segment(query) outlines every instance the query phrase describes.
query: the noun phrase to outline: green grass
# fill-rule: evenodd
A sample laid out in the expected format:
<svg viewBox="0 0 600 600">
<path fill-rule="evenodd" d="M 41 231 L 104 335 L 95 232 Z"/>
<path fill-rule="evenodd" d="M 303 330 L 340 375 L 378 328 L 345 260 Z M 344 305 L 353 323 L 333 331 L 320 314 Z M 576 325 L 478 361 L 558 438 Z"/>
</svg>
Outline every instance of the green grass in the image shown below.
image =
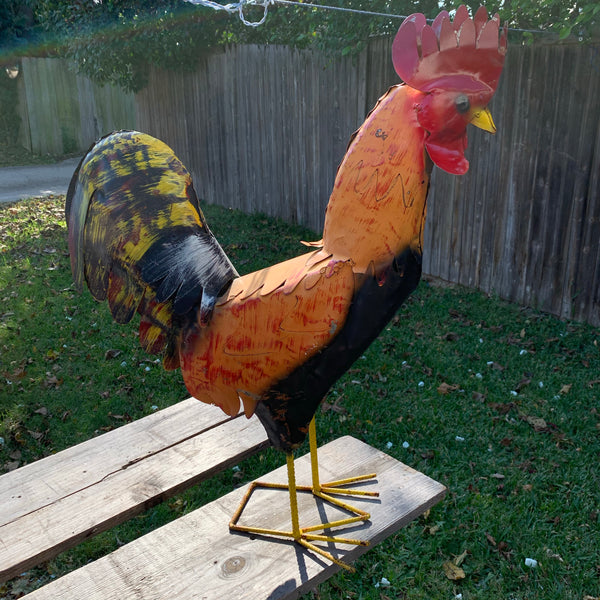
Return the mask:
<svg viewBox="0 0 600 600">
<path fill-rule="evenodd" d="M 587 325 L 564 321 L 459 287 L 422 284 L 374 344 L 330 393 L 325 408 L 336 400 L 336 410 L 322 410 L 317 420 L 321 444 L 345 434 L 352 434 L 448 486 L 448 496 L 428 513 L 357 560 L 355 574 L 339 573 L 305 599 L 453 599 L 460 593 L 463 599 L 581 599 L 600 596 L 600 331 Z M 0 207 L 0 432 L 0 473 L 32 461 L 188 397 L 178 372 L 167 373 L 138 347 L 135 326 L 114 326 L 105 307 L 74 291 L 71 280 L 61 199 L 28 201 Z M 282 464 L 283 456 L 269 449 L 243 462 L 240 473 L 229 470 L 0 587 L 0 597 L 14 598 L 177 517 Z M 251 217 L 215 207 L 205 207 L 209 224 L 240 271 L 247 272 L 299 253 L 298 239 L 316 239 L 311 233 L 261 216 Z M 461 556 L 462 580 L 448 580 L 442 565 Z M 538 568 L 525 567 L 525 558 L 537 559 Z M 384 577 L 390 586 L 377 585 Z"/>
<path fill-rule="evenodd" d="M 18 144 L 10 144 L 0 141 L 0 167 L 8 167 L 29 165 L 52 164 L 64 159 L 68 156 L 56 156 L 46 155 L 40 156 L 33 154 Z"/>
</svg>

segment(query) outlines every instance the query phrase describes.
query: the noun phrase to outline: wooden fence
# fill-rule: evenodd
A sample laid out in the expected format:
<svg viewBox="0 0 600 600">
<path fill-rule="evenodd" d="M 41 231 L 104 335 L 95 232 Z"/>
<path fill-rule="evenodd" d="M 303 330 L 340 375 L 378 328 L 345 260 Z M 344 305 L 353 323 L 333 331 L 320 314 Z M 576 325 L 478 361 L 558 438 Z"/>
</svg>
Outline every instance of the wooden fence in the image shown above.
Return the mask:
<svg viewBox="0 0 600 600">
<path fill-rule="evenodd" d="M 506 68 L 492 108 L 499 131 L 494 138 L 476 130 L 471 138 L 472 169 L 466 177 L 458 178 L 436 173 L 428 224 L 428 249 L 425 271 L 445 279 L 498 294 L 502 297 L 521 304 L 532 305 L 554 314 L 600 325 L 600 56 L 597 47 L 564 45 L 512 48 L 508 54 Z"/>
<path fill-rule="evenodd" d="M 434 170 L 425 238 L 424 273 L 483 290 L 561 316 L 600 324 L 600 47 L 591 45 L 511 46 L 503 75 L 491 107 L 499 131 L 495 137 L 476 130 L 471 131 L 468 154 L 472 165 L 468 174 L 459 178 Z M 244 46 L 224 48 L 205 57 L 195 73 L 152 72 L 150 85 L 134 97 L 101 91 L 89 84 L 77 83 L 78 116 L 86 149 L 92 129 L 95 137 L 114 128 L 134 126 L 167 141 L 190 168 L 200 197 L 211 203 L 276 216 L 320 230 L 334 175 L 350 136 L 380 95 L 398 80 L 390 61 L 390 39 L 375 39 L 358 58 L 329 59 L 317 53 L 273 46 Z M 99 106 L 128 107 L 101 127 L 98 117 L 91 128 L 90 119 Z"/>
<path fill-rule="evenodd" d="M 135 96 L 113 86 L 100 86 L 91 82 L 88 78 L 78 75 L 71 69 L 66 61 L 48 58 L 23 58 L 21 66 L 22 76 L 19 81 L 19 105 L 18 110 L 21 121 L 19 136 L 21 144 L 36 154 L 66 155 L 87 150 L 92 143 L 102 135 L 115 129 L 135 127 Z"/>
</svg>

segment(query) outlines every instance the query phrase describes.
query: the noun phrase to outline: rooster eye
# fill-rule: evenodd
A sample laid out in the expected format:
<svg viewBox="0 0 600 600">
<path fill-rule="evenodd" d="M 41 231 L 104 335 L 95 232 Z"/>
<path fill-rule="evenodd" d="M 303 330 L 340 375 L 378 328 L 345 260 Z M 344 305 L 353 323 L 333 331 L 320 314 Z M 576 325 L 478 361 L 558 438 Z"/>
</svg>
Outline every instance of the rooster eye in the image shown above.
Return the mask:
<svg viewBox="0 0 600 600">
<path fill-rule="evenodd" d="M 468 97 L 464 95 L 461 95 L 456 98 L 455 103 L 457 109 L 459 113 L 463 114 L 467 112 L 470 108 L 470 103 Z"/>
</svg>

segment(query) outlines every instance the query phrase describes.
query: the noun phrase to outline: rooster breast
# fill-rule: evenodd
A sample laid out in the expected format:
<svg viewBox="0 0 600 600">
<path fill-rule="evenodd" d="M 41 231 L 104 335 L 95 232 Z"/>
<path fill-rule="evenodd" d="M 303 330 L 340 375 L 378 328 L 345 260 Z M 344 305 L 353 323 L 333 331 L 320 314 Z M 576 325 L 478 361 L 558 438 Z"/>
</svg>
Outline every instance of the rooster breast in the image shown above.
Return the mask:
<svg viewBox="0 0 600 600">
<path fill-rule="evenodd" d="M 236 279 L 227 295 L 218 302 L 208 327 L 195 329 L 181 344 L 180 361 L 185 384 L 192 395 L 206 402 L 216 404 L 232 417 L 239 412 L 241 398 L 247 417 L 253 414 L 257 403 L 264 392 L 326 346 L 343 326 L 354 294 L 355 279 L 350 261 L 337 261 L 329 257 L 324 259 L 316 251 Z"/>
</svg>

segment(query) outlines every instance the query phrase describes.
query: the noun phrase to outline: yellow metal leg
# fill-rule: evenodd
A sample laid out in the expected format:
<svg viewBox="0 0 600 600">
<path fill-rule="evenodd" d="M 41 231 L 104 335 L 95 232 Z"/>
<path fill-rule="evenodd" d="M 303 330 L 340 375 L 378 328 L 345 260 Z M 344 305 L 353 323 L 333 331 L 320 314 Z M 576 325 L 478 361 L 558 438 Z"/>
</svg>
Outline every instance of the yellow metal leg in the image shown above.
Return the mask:
<svg viewBox="0 0 600 600">
<path fill-rule="evenodd" d="M 289 538 L 345 569 L 353 571 L 353 568 L 336 558 L 330 553 L 312 542 L 320 542 L 365 546 L 369 543 L 362 540 L 312 533 L 349 525 L 362 521 L 366 521 L 371 517 L 368 513 L 332 496 L 332 494 L 371 497 L 377 497 L 379 493 L 360 490 L 354 490 L 341 487 L 354 483 L 375 479 L 375 474 L 363 475 L 321 484 L 319 478 L 315 422 L 313 418 L 309 427 L 309 436 L 312 477 L 312 486 L 297 486 L 296 481 L 294 459 L 291 453 L 286 456 L 288 479 L 288 484 L 257 482 L 251 483 L 229 524 L 231 530 L 253 534 Z M 240 525 L 239 520 L 254 490 L 260 488 L 279 490 L 288 489 L 289 496 L 292 530 L 288 531 Z M 353 515 L 346 518 L 305 527 L 300 527 L 298 505 L 298 492 L 309 492 L 327 502 Z"/>
<path fill-rule="evenodd" d="M 354 514 L 355 516 L 306 528 L 305 531 L 313 531 L 343 526 L 360 521 L 366 521 L 370 519 L 370 514 L 337 498 L 333 498 L 331 494 L 340 495 L 350 495 L 368 497 L 379 497 L 379 492 L 349 489 L 341 486 L 359 482 L 367 481 L 376 477 L 375 473 L 357 476 L 322 484 L 320 483 L 315 419 L 314 416 L 309 425 L 309 439 L 312 476 L 312 491 L 314 495 L 346 511 Z"/>
</svg>

